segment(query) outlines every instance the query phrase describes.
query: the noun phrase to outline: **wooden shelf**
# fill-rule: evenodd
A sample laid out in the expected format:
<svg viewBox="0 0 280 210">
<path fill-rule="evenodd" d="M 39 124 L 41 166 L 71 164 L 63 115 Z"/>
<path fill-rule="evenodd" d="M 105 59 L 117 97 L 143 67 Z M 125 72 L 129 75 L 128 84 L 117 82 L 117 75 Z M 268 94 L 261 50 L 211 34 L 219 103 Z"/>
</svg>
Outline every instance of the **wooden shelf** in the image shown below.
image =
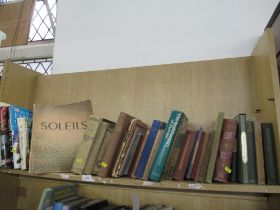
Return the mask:
<svg viewBox="0 0 280 210">
<path fill-rule="evenodd" d="M 237 193 L 278 194 L 280 193 L 280 185 L 268 185 L 246 184 L 235 184 L 207 183 L 187 181 L 177 181 L 165 180 L 160 182 L 156 182 L 146 181 L 128 178 L 101 178 L 96 176 L 86 175 L 77 175 L 70 173 L 52 173 L 39 175 L 29 174 L 28 171 L 17 170 L 9 169 L 0 169 L 0 173 L 7 174 L 23 176 L 36 178 L 47 179 L 53 179 L 67 181 L 73 181 L 82 183 L 91 184 L 107 185 L 119 187 L 120 186 L 124 187 L 141 188 L 145 188 L 150 189 L 150 188 L 163 190 L 178 191 L 199 191 L 200 193 L 204 191 L 207 192 L 233 193 Z"/>
</svg>

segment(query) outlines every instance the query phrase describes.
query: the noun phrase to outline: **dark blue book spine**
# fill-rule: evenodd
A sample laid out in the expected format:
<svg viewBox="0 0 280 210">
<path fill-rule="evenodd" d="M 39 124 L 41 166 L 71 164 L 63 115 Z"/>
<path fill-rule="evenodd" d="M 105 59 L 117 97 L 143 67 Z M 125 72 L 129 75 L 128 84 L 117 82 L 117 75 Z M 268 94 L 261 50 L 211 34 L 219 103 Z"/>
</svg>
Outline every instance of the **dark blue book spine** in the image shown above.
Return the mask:
<svg viewBox="0 0 280 210">
<path fill-rule="evenodd" d="M 151 127 L 148 137 L 139 161 L 135 174 L 135 176 L 137 179 L 141 179 L 143 176 L 148 159 L 149 159 L 150 153 L 152 149 L 157 133 L 161 126 L 161 121 L 157 120 L 154 120 Z"/>
</svg>

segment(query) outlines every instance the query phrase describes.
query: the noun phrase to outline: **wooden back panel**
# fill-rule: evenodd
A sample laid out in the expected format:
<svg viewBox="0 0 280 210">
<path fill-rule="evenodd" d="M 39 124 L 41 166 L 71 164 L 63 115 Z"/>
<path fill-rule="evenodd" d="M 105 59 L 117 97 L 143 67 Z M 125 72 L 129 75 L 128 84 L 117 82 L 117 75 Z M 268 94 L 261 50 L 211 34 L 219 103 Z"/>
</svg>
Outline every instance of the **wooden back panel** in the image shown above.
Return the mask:
<svg viewBox="0 0 280 210">
<path fill-rule="evenodd" d="M 218 60 L 175 64 L 123 69 L 54 75 L 39 77 L 37 82 L 34 103 L 61 104 L 70 103 L 87 99 L 92 100 L 94 114 L 116 121 L 118 116 L 121 111 L 126 112 L 139 118 L 149 124 L 155 119 L 167 121 L 171 110 L 176 109 L 184 111 L 188 117 L 191 124 L 195 127 L 203 126 L 210 129 L 219 111 L 225 111 L 226 117 L 231 118 L 240 112 L 252 113 L 252 95 L 250 75 L 250 69 L 252 65 L 252 60 L 249 56 L 243 58 L 226 59 Z"/>
</svg>

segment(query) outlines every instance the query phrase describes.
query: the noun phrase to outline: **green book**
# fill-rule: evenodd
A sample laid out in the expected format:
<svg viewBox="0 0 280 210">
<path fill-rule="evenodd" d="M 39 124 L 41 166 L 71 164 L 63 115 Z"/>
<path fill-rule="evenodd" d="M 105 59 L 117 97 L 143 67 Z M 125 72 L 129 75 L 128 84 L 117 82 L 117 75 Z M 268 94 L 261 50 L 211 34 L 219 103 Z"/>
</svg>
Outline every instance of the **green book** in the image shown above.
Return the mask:
<svg viewBox="0 0 280 210">
<path fill-rule="evenodd" d="M 275 147 L 275 141 L 273 131 L 272 123 L 262 123 L 261 125 L 263 141 L 264 155 L 265 174 L 266 184 L 278 184 L 278 180 L 277 163 Z"/>
<path fill-rule="evenodd" d="M 170 152 L 173 145 L 176 134 L 178 129 L 182 123 L 183 119 L 187 121 L 187 119 L 186 115 L 182 112 L 178 111 L 172 111 L 166 128 L 164 134 L 163 138 L 159 147 L 154 161 L 150 172 L 149 179 L 152 181 L 160 181 L 161 177 L 163 171 Z"/>
<path fill-rule="evenodd" d="M 246 129 L 248 148 L 248 177 L 249 183 L 256 184 L 257 184 L 258 181 L 257 176 L 257 169 L 256 156 L 256 152 L 255 135 L 254 122 L 252 121 L 247 121 L 246 124 Z"/>
<path fill-rule="evenodd" d="M 211 183 L 212 181 L 215 164 L 217 157 L 218 150 L 220 139 L 223 123 L 224 117 L 224 113 L 222 112 L 221 111 L 218 115 L 215 126 L 215 130 L 214 134 L 212 147 L 211 149 L 210 156 L 207 169 L 205 178 L 205 182 Z"/>
<path fill-rule="evenodd" d="M 249 174 L 248 155 L 248 144 L 246 128 L 246 114 L 239 114 L 234 118 L 238 121 L 237 132 L 237 178 L 238 182 L 245 183 L 249 183 Z"/>
<path fill-rule="evenodd" d="M 48 207 L 52 207 L 54 203 L 55 200 L 57 200 L 72 196 L 76 195 L 77 194 L 78 186 L 77 184 L 65 184 L 67 185 L 63 185 L 49 188 L 45 188 L 43 191 L 38 208 L 38 210 L 44 210 Z"/>
</svg>

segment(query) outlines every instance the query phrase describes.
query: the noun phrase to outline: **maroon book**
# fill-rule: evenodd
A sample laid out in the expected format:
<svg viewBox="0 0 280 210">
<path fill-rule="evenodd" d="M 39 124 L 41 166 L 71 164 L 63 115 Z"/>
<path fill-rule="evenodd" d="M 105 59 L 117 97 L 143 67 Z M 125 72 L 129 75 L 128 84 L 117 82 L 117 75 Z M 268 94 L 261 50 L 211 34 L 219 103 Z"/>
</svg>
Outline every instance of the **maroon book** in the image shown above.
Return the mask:
<svg viewBox="0 0 280 210">
<path fill-rule="evenodd" d="M 218 153 L 215 165 L 213 180 L 219 182 L 226 183 L 228 182 L 229 174 L 231 173 L 231 169 L 230 169 L 232 161 L 233 152 L 235 143 L 236 143 L 236 134 L 237 124 L 236 120 L 230 119 L 225 119 L 224 118 L 222 131 L 219 146 Z"/>
<path fill-rule="evenodd" d="M 189 131 L 185 139 L 184 140 L 183 145 L 178 158 L 172 178 L 175 180 L 182 181 L 184 178 L 185 173 L 190 157 L 194 142 L 195 142 L 196 135 L 196 131 Z"/>
<path fill-rule="evenodd" d="M 192 169 L 190 178 L 194 180 L 196 175 L 199 162 L 200 158 L 202 154 L 202 150 L 205 136 L 205 132 L 202 132 L 201 138 L 198 146 L 197 154 L 196 154 L 193 166 L 193 169 Z"/>
</svg>

